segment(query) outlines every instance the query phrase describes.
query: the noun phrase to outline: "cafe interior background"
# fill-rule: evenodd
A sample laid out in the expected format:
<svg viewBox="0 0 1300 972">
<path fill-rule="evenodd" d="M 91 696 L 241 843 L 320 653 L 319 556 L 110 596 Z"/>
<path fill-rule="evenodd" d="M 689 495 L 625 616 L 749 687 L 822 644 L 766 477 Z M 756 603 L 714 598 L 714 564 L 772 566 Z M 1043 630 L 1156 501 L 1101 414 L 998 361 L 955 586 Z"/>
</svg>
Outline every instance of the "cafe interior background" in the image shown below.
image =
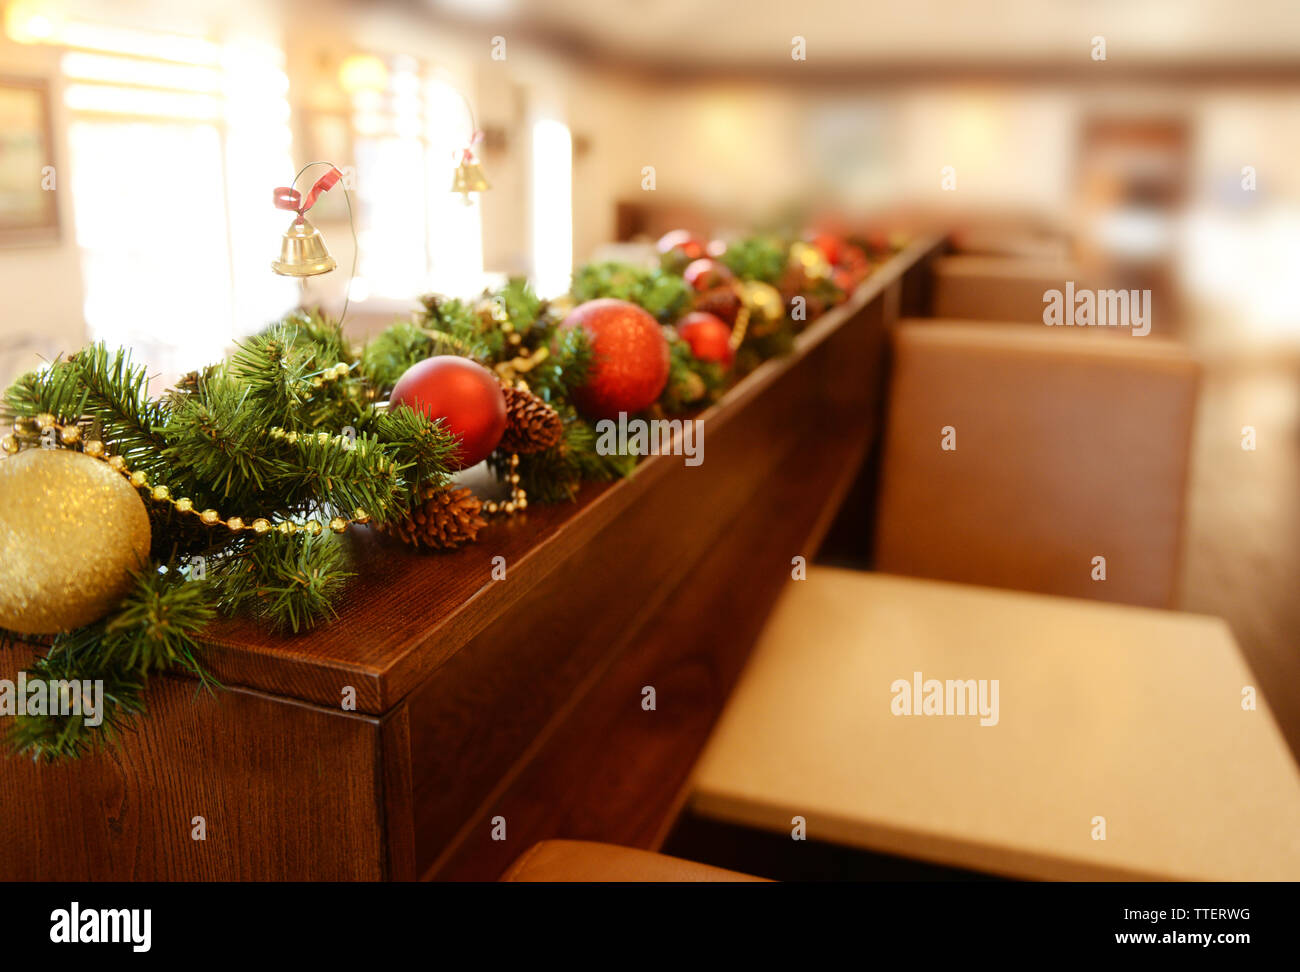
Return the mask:
<svg viewBox="0 0 1300 972">
<path fill-rule="evenodd" d="M 348 333 L 360 339 L 411 313 L 421 293 L 472 296 L 513 276 L 527 276 L 542 298 L 564 294 L 574 267 L 596 259 L 654 260 L 654 240 L 676 228 L 721 241 L 798 220 L 839 233 L 890 232 L 905 241 L 943 235 L 950 258 L 1081 266 L 1153 291 L 1153 330 L 1147 341 L 1174 342 L 1199 368 L 1175 596 L 1168 609 L 1223 619 L 1294 760 L 1300 745 L 1300 361 L 1300 14 L 1291 2 L 1045 2 L 867 4 L 848 2 L 426 0 L 405 3 L 10 0 L 0 41 L 0 382 L 94 341 L 131 348 L 162 390 L 301 303 L 347 312 Z M 272 205 L 271 192 L 314 158 L 344 166 L 352 202 L 327 192 L 311 213 L 340 269 L 301 281 L 270 273 L 289 215 Z M 457 156 L 477 129 L 476 152 L 492 188 L 465 198 L 450 191 Z M 1287 797 L 1271 811 L 1278 829 L 1296 819 L 1293 763 L 1268 788 Z M 1294 835 L 1264 832 L 1296 875 Z M 993 300 L 967 314 L 995 321 L 1007 311 Z M 903 771 L 906 788 L 927 773 L 917 764 Z M 724 863 L 762 874 L 763 860 Z M 1245 426 L 1255 430 L 1255 449 L 1242 448 Z"/>
</svg>

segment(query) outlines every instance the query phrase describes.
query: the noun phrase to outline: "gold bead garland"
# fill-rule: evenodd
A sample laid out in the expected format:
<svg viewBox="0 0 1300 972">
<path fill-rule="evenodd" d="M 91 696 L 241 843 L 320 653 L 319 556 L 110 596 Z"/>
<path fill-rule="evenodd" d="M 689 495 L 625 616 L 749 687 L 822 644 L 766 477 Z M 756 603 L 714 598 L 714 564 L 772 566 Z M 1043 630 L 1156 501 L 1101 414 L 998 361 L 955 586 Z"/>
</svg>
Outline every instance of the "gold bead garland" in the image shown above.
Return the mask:
<svg viewBox="0 0 1300 972">
<path fill-rule="evenodd" d="M 214 509 L 197 510 L 189 497 L 173 497 L 168 487 L 162 484 L 151 485 L 144 471 L 129 469 L 121 455 L 107 456 L 104 442 L 92 438 L 81 445 L 83 454 L 100 460 L 127 479 L 134 488 L 148 490 L 149 497 L 157 502 L 169 502 L 178 513 L 197 516 L 202 524 L 209 527 L 220 525 L 235 533 L 249 530 L 258 537 L 274 531 L 289 537 L 301 530 L 311 536 L 320 536 L 325 529 L 319 521 L 311 519 L 300 525 L 294 520 L 281 520 L 274 523 L 261 516 L 247 525 L 242 517 L 224 518 Z M 22 449 L 22 439 L 35 438 L 53 429 L 64 443 L 71 445 L 80 441 L 80 429 L 75 425 L 62 425 L 53 415 L 41 414 L 32 419 L 20 418 L 14 421 L 14 433 L 0 440 L 0 450 L 11 455 Z M 350 517 L 334 516 L 327 525 L 333 533 L 342 533 L 354 523 L 364 524 L 370 521 L 370 515 L 359 507 Z M 326 433 L 319 433 L 323 442 L 332 441 Z M 280 429 L 274 429 L 284 437 L 289 437 Z"/>
<path fill-rule="evenodd" d="M 339 380 L 347 376 L 350 372 L 350 366 L 343 362 L 339 362 L 332 366 L 311 377 L 308 381 L 312 388 L 320 389 L 327 383 Z"/>
<path fill-rule="evenodd" d="M 489 514 L 503 513 L 509 516 L 527 508 L 527 498 L 525 490 L 519 485 L 520 479 L 517 469 L 519 462 L 519 454 L 511 454 L 509 460 L 510 472 L 506 478 L 511 488 L 510 499 L 504 502 L 490 501 L 484 504 L 483 510 Z"/>
<path fill-rule="evenodd" d="M 127 479 L 134 488 L 147 490 L 150 498 L 156 502 L 169 502 L 178 513 L 197 516 L 202 524 L 209 527 L 222 525 L 233 533 L 248 531 L 259 537 L 274 532 L 291 537 L 300 530 L 313 537 L 320 536 L 326 527 L 312 518 L 301 524 L 291 520 L 280 520 L 274 523 L 261 516 L 248 523 L 239 516 L 224 518 L 214 509 L 197 510 L 189 497 L 174 497 L 166 484 L 150 484 L 144 471 L 129 469 L 121 455 L 108 455 L 105 444 L 98 439 L 82 440 L 80 428 L 74 424 L 64 425 L 47 412 L 32 419 L 20 418 L 14 421 L 14 433 L 0 439 L 0 450 L 12 456 L 22 448 L 22 439 L 33 438 L 54 429 L 63 443 L 71 446 L 80 443 L 83 454 L 100 460 Z M 490 501 L 483 506 L 486 513 L 512 515 L 527 508 L 527 495 L 520 483 L 518 454 L 510 454 L 507 481 L 511 488 L 510 498 L 504 502 Z M 301 434 L 274 427 L 267 433 L 273 438 L 293 443 L 313 435 L 319 443 L 339 445 L 345 440 L 343 436 L 331 436 L 325 432 Z M 360 507 L 349 517 L 335 516 L 326 524 L 331 532 L 341 534 L 353 524 L 367 524 L 372 517 Z M 341 363 L 324 373 L 338 378 L 349 369 Z"/>
</svg>

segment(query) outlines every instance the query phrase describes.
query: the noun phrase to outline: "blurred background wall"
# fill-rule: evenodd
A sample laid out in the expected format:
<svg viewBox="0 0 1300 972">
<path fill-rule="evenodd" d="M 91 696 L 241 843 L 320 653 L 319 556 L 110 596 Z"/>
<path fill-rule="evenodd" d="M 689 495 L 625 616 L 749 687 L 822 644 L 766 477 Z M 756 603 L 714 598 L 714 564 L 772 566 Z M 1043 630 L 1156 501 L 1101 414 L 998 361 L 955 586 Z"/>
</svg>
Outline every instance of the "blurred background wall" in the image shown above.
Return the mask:
<svg viewBox="0 0 1300 972">
<path fill-rule="evenodd" d="M 340 305 L 354 253 L 344 201 L 335 190 L 312 213 L 342 270 L 299 288 L 268 271 L 289 218 L 269 201 L 302 163 L 324 157 L 347 168 L 360 247 L 350 315 L 361 325 L 402 313 L 423 290 L 473 293 L 499 274 L 530 273 L 543 291 L 562 291 L 567 270 L 618 237 L 684 224 L 715 233 L 821 218 L 847 223 L 940 225 L 973 232 L 1000 225 L 1002 246 L 1023 235 L 1026 255 L 1122 264 L 1175 286 L 1179 333 L 1220 354 L 1300 346 L 1300 300 L 1292 283 L 1300 240 L 1300 15 L 1292 3 L 1154 2 L 865 3 L 614 0 L 610 3 L 438 0 L 419 2 L 159 2 L 148 0 L 9 0 L 0 47 L 0 108 L 8 135 L 0 149 L 1 380 L 38 360 L 96 338 L 131 345 L 164 375 L 194 367 L 304 298 Z M 455 157 L 476 127 L 485 133 L 476 148 L 493 188 L 467 205 L 449 191 Z M 46 165 L 54 166 L 56 214 L 32 217 Z M 49 106 L 45 121 L 31 117 L 33 98 Z"/>
</svg>

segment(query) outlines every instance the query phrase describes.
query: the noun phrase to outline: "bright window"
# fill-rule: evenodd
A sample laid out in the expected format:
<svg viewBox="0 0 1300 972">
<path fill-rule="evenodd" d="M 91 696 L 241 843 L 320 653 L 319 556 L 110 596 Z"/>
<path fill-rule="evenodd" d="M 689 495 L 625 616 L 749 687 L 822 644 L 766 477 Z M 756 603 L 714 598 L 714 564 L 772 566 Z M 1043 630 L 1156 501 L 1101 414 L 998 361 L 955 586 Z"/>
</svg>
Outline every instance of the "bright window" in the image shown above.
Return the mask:
<svg viewBox="0 0 1300 972">
<path fill-rule="evenodd" d="M 85 283 L 85 313 L 90 338 L 133 347 L 150 368 L 170 376 L 221 356 L 232 340 L 259 329 L 296 303 L 294 282 L 274 277 L 269 268 L 285 218 L 270 206 L 270 188 L 285 181 L 292 167 L 283 56 L 275 45 L 244 37 L 218 44 L 204 38 L 69 23 L 57 40 L 71 49 L 62 58 L 66 103 L 70 111 L 69 145 L 75 224 Z"/>
<path fill-rule="evenodd" d="M 362 89 L 352 94 L 360 253 L 358 280 L 352 292 L 405 299 L 430 290 L 460 295 L 471 295 L 483 287 L 481 210 L 473 195 L 468 205 L 450 191 L 457 153 L 467 146 L 475 128 L 468 106 L 455 87 L 429 74 L 412 58 L 395 58 L 388 62 L 382 90 Z"/>
<path fill-rule="evenodd" d="M 570 131 L 566 125 L 555 119 L 540 119 L 533 125 L 532 168 L 532 221 L 534 284 L 540 296 L 551 297 L 567 292 L 572 269 L 572 144 Z"/>
</svg>

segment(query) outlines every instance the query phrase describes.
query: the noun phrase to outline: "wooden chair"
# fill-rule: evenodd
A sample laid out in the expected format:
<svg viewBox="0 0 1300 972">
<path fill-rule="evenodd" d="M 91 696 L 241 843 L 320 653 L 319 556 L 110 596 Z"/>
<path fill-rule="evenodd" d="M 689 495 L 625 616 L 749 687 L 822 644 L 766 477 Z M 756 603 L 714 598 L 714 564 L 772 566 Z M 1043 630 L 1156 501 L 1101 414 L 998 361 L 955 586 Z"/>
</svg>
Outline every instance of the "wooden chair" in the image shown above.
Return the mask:
<svg viewBox="0 0 1300 972">
<path fill-rule="evenodd" d="M 541 882 L 554 883 L 585 882 L 687 883 L 704 882 L 711 883 L 756 882 L 764 879 L 644 850 L 596 842 L 558 839 L 538 842 L 517 859 L 500 879 L 506 882 Z"/>
</svg>

